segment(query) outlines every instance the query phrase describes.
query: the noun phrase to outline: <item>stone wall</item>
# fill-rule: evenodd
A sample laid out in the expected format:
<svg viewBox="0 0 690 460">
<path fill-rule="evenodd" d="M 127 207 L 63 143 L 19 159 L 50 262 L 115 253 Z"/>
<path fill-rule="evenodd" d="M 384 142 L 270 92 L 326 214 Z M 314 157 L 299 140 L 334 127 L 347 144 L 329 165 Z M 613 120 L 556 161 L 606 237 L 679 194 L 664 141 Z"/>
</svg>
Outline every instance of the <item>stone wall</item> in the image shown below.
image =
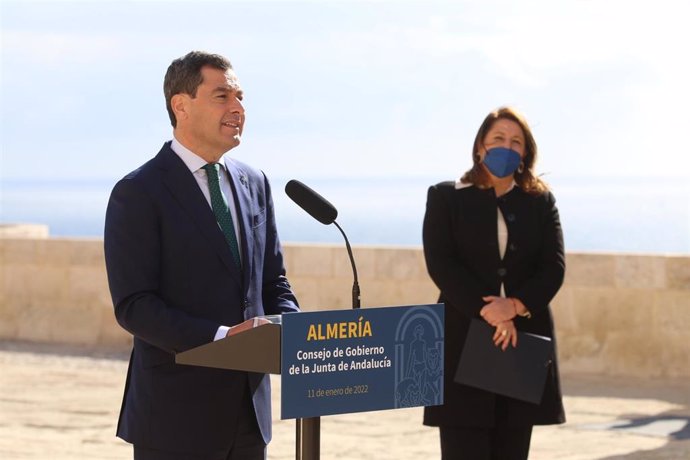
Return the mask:
<svg viewBox="0 0 690 460">
<path fill-rule="evenodd" d="M 602 254 L 568 253 L 567 258 L 567 274 L 564 286 L 553 303 L 562 369 L 566 372 L 578 372 L 641 377 L 690 376 L 690 256 Z M 115 322 L 105 272 L 102 240 L 22 237 L 8 235 L 0 238 L 0 339 L 76 344 L 96 347 L 127 348 L 131 339 Z M 403 305 L 435 302 L 438 292 L 428 277 L 420 248 L 371 247 L 360 246 L 353 248 L 358 271 L 363 308 L 387 305 Z M 352 269 L 345 248 L 339 245 L 285 244 L 285 255 L 289 277 L 304 310 L 351 308 Z"/>
</svg>

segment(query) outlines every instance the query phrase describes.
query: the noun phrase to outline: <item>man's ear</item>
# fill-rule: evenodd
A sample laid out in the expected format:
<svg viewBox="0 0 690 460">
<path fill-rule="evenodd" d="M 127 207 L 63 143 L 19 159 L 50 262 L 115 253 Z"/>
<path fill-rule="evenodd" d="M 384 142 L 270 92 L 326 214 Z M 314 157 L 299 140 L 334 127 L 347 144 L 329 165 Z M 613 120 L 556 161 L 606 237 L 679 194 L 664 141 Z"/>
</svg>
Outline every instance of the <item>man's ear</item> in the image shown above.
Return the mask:
<svg viewBox="0 0 690 460">
<path fill-rule="evenodd" d="M 172 96 L 171 101 L 171 106 L 174 113 L 178 122 L 181 120 L 186 120 L 189 116 L 189 95 L 179 93 Z"/>
</svg>

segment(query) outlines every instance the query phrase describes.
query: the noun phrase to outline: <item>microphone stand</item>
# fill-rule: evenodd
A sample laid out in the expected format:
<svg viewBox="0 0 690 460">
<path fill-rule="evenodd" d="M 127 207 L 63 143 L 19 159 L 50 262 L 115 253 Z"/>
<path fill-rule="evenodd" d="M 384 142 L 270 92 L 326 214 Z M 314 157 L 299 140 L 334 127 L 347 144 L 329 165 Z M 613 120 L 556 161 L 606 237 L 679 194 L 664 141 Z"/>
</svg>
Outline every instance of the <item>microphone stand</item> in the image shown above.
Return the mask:
<svg viewBox="0 0 690 460">
<path fill-rule="evenodd" d="M 348 239 L 341 227 L 340 227 L 336 221 L 333 221 L 334 224 L 338 229 L 344 237 L 354 276 L 354 279 L 352 291 L 352 309 L 360 309 L 360 288 L 359 288 L 357 272 L 351 247 Z"/>
<path fill-rule="evenodd" d="M 311 417 L 307 418 L 297 419 L 296 424 L 296 460 L 320 460 L 320 417 Z M 360 309 L 360 290 L 358 280 L 357 272 L 350 243 L 345 233 L 335 220 L 333 222 L 344 237 L 354 276 L 352 292 L 352 309 Z"/>
</svg>

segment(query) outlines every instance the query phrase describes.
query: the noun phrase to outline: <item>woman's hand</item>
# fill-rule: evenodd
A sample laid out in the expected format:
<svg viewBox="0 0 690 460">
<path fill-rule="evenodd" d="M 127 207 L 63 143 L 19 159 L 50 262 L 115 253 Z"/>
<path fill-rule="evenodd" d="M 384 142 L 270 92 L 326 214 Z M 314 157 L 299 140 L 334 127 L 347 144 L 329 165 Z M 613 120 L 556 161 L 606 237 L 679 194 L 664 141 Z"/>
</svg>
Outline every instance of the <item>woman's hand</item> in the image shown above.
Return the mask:
<svg viewBox="0 0 690 460">
<path fill-rule="evenodd" d="M 480 310 L 481 317 L 490 324 L 495 327 L 505 321 L 512 320 L 516 315 L 515 305 L 511 299 L 495 296 L 486 296 L 482 298 L 485 302 L 489 302 Z"/>
<path fill-rule="evenodd" d="M 508 345 L 512 343 L 513 348 L 517 348 L 517 331 L 512 320 L 508 320 L 497 325 L 495 333 L 493 337 L 494 344 L 499 347 L 504 351 L 507 349 Z"/>
</svg>

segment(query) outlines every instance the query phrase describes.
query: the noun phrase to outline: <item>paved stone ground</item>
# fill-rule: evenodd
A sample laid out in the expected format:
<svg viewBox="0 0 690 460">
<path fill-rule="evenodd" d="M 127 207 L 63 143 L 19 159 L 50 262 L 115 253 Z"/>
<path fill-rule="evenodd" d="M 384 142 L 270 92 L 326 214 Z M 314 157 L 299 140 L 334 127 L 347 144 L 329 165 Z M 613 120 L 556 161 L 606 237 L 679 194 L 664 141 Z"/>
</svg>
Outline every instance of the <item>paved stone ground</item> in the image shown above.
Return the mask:
<svg viewBox="0 0 690 460">
<path fill-rule="evenodd" d="M 131 446 L 113 436 L 126 372 L 126 355 L 120 352 L 90 351 L 53 345 L 0 342 L 0 459 L 131 459 Z M 620 460 L 690 459 L 690 383 L 678 380 L 643 380 L 629 381 L 598 377 L 566 375 L 563 379 L 568 423 L 558 426 L 535 428 L 530 459 L 536 460 Z M 321 458 L 350 460 L 371 459 L 439 459 L 437 430 L 421 426 L 422 409 L 410 409 L 323 417 L 321 423 Z M 278 421 L 279 411 L 280 378 L 274 375 L 274 440 L 269 447 L 268 459 L 274 460 L 295 458 L 295 421 Z"/>
</svg>

